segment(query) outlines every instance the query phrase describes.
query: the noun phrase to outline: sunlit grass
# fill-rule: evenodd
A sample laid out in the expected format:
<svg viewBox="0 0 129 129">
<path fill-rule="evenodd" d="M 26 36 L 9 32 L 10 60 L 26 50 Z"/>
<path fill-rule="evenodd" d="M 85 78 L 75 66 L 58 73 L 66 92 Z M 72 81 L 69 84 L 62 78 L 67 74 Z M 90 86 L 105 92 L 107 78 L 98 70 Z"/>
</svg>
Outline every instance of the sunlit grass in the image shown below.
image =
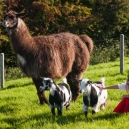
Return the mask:
<svg viewBox="0 0 129 129">
<path fill-rule="evenodd" d="M 128 124 L 129 116 L 128 114 L 119 115 L 119 114 L 113 112 L 114 109 L 121 100 L 122 95 L 127 93 L 125 91 L 115 90 L 108 90 L 108 102 L 105 110 L 99 112 L 94 115 L 91 114 L 91 108 L 89 108 L 88 118 L 90 119 L 86 120 L 82 109 L 82 95 L 79 96 L 77 101 L 71 103 L 71 105 L 70 110 L 66 111 L 65 107 L 63 111 L 63 116 L 58 116 L 56 115 L 55 119 L 51 114 L 50 109 L 46 104 L 44 105 L 40 105 L 39 102 L 36 89 L 32 82 L 31 78 L 22 78 L 20 79 L 19 79 L 7 81 L 6 80 L 4 88 L 0 90 L 0 128 L 2 129 L 9 128 L 24 129 L 64 129 L 68 128 L 71 129 L 80 129 L 84 128 L 89 129 L 126 129 L 128 128 Z M 106 86 L 107 86 L 124 82 L 126 80 L 128 71 L 129 69 L 128 64 L 129 66 L 129 62 L 128 58 L 125 58 L 124 73 L 120 75 L 119 60 L 117 60 L 114 62 L 105 63 L 92 66 L 90 65 L 88 69 L 85 73 L 83 77 L 84 78 L 88 78 L 92 80 L 92 81 L 96 81 L 100 79 L 101 77 L 105 77 L 106 79 Z M 48 98 L 48 96 L 49 92 L 47 90 L 46 94 Z"/>
</svg>

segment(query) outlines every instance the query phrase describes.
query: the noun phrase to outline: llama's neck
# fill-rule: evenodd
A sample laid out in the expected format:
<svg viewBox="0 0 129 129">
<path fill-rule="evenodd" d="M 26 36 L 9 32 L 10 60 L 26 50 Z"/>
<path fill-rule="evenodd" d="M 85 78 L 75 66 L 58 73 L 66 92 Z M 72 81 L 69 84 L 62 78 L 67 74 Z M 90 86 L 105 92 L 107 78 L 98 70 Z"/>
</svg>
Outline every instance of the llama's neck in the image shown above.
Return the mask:
<svg viewBox="0 0 129 129">
<path fill-rule="evenodd" d="M 18 53 L 21 49 L 24 50 L 27 48 L 27 50 L 30 48 L 32 48 L 34 41 L 31 35 L 30 35 L 26 25 L 25 24 L 22 19 L 18 18 L 18 23 L 17 27 L 12 29 L 8 29 L 9 37 L 13 48 L 16 53 Z"/>
</svg>

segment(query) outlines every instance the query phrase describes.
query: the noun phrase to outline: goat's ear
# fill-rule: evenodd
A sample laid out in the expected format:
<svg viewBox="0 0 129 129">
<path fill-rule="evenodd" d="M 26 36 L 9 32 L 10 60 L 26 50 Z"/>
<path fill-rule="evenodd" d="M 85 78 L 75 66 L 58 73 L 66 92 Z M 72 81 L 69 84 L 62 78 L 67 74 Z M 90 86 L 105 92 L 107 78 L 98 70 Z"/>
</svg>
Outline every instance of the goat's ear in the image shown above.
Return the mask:
<svg viewBox="0 0 129 129">
<path fill-rule="evenodd" d="M 89 80 L 87 83 L 89 84 L 93 82 Z"/>
<path fill-rule="evenodd" d="M 22 18 L 26 16 L 28 12 L 26 11 L 22 13 L 17 13 L 16 16 Z"/>
</svg>

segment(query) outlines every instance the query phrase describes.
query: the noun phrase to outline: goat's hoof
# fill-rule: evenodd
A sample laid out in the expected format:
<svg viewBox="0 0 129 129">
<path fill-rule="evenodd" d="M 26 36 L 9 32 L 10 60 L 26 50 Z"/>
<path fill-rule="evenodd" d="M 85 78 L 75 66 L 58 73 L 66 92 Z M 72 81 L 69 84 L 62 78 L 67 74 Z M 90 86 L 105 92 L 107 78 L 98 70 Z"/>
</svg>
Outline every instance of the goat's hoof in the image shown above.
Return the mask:
<svg viewBox="0 0 129 129">
<path fill-rule="evenodd" d="M 92 115 L 94 115 L 96 113 L 93 109 L 92 111 Z"/>
<path fill-rule="evenodd" d="M 58 116 L 62 116 L 62 113 L 58 113 Z"/>
<path fill-rule="evenodd" d="M 54 113 L 52 113 L 52 116 L 55 117 L 57 115 Z"/>
<path fill-rule="evenodd" d="M 70 106 L 66 106 L 66 110 L 69 110 L 70 108 Z"/>
<path fill-rule="evenodd" d="M 88 112 L 86 111 L 84 113 L 87 120 L 87 116 Z"/>
</svg>

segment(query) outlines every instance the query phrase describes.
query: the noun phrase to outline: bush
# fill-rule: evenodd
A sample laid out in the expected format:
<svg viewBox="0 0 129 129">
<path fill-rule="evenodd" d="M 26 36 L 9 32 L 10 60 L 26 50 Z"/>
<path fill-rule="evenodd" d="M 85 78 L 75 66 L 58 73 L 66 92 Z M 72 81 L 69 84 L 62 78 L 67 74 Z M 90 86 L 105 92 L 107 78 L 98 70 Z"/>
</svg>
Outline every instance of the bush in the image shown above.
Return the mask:
<svg viewBox="0 0 129 129">
<path fill-rule="evenodd" d="M 10 80 L 14 80 L 20 78 L 26 77 L 21 71 L 19 67 L 6 67 L 5 70 L 5 80 L 8 80 L 6 81 Z"/>
</svg>

